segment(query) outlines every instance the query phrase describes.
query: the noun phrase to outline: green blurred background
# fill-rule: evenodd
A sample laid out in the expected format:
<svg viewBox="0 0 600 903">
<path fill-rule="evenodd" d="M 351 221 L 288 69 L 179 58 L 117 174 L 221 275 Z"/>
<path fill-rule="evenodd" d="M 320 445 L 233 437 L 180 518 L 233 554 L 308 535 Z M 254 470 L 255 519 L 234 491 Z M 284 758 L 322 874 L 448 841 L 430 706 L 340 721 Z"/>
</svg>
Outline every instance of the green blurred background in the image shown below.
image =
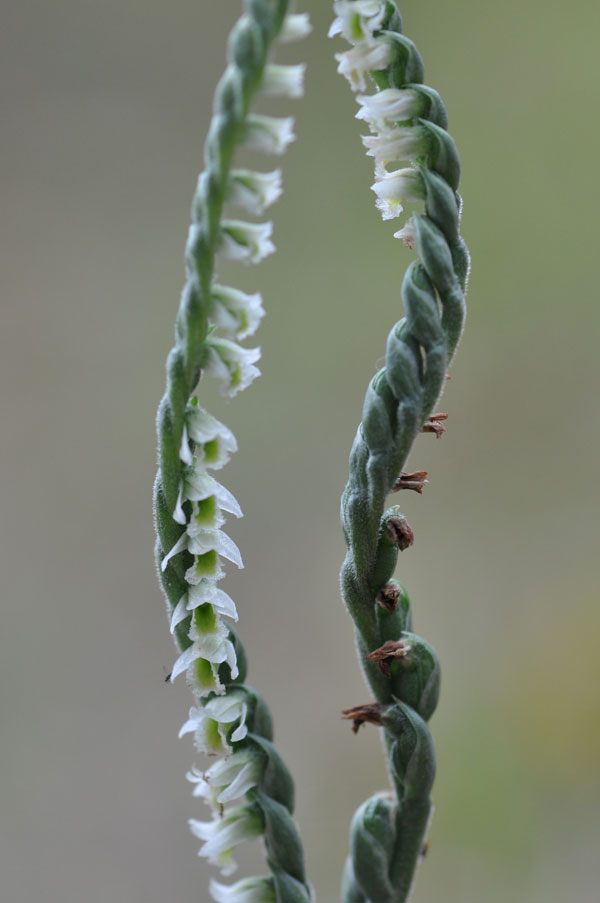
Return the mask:
<svg viewBox="0 0 600 903">
<path fill-rule="evenodd" d="M 238 2 L 29 0 L 4 4 L 0 86 L 4 110 L 2 391 L 4 396 L 2 577 L 5 587 L 0 684 L 2 711 L 2 898 L 10 903 L 154 903 L 206 901 L 208 869 L 185 820 L 208 815 L 183 777 L 195 756 L 190 739 L 176 740 L 191 699 L 186 686 L 163 683 L 174 656 L 152 562 L 151 488 L 155 466 L 154 422 L 183 274 L 182 257 L 190 204 L 227 33 L 239 11 Z M 598 540 L 597 261 L 598 44 L 600 8 L 584 0 L 493 3 L 404 3 L 405 27 L 426 58 L 427 80 L 443 94 L 463 160 L 464 232 L 473 256 L 468 325 L 442 408 L 451 414 L 444 440 L 421 436 L 408 463 L 431 474 L 426 494 L 401 499 L 417 538 L 398 571 L 413 600 L 416 628 L 437 647 L 444 667 L 443 696 L 432 724 L 440 755 L 430 853 L 422 867 L 413 903 L 597 901 L 600 781 Z M 239 399 L 227 404 L 207 385 L 206 404 L 236 432 L 241 450 L 222 476 L 247 515 L 230 527 L 247 565 L 223 584 L 238 603 L 253 683 L 266 695 L 275 715 L 278 744 L 294 773 L 310 875 L 321 901 L 336 901 L 350 818 L 359 801 L 386 783 L 376 730 L 353 736 L 338 710 L 368 699 L 354 655 L 351 626 L 338 596 L 338 572 L 343 552 L 337 509 L 365 387 L 382 358 L 387 331 L 400 315 L 399 284 L 409 257 L 373 208 L 371 163 L 362 153 L 352 94 L 335 71 L 329 4 L 305 0 L 316 30 L 306 43 L 284 48 L 279 60 L 309 60 L 306 100 L 295 104 L 298 139 L 283 161 L 286 192 L 274 211 L 278 253 L 255 269 L 223 268 L 221 278 L 249 291 L 262 290 L 269 313 L 260 332 L 263 377 Z M 263 104 L 264 111 L 290 113 L 291 104 Z M 257 852 L 240 857 L 249 869 L 261 862 Z"/>
</svg>

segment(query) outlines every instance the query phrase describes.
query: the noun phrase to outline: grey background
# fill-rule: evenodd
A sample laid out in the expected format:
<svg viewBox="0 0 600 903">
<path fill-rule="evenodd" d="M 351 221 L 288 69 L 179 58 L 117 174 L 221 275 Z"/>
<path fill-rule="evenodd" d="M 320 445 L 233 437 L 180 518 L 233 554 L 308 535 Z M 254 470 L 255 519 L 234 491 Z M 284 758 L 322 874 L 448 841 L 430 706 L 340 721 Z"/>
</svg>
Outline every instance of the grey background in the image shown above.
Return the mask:
<svg viewBox="0 0 600 903">
<path fill-rule="evenodd" d="M 151 488 L 155 466 L 154 421 L 183 273 L 182 258 L 189 208 L 228 30 L 238 14 L 238 3 L 32 0 L 3 6 L 2 62 L 3 158 L 1 389 L 3 406 L 1 732 L 1 897 L 9 903 L 206 901 L 209 870 L 186 826 L 186 817 L 208 817 L 183 777 L 195 756 L 191 742 L 176 737 L 191 700 L 186 686 L 163 683 L 175 657 L 152 564 Z M 445 438 L 421 437 L 409 463 L 431 471 L 426 494 L 401 500 L 418 539 L 397 572 L 412 596 L 417 629 L 438 648 L 444 673 L 442 701 L 432 723 L 438 748 L 437 810 L 414 901 L 543 903 L 597 900 L 600 725 L 598 714 L 598 329 L 597 282 L 598 8 L 584 2 L 404 4 L 405 28 L 424 54 L 428 79 L 444 96 L 463 161 L 464 233 L 473 254 L 468 327 L 443 404 L 451 416 Z M 280 60 L 308 60 L 307 99 L 293 104 L 299 138 L 283 159 L 285 195 L 273 212 L 278 253 L 255 269 L 223 268 L 221 278 L 249 291 L 261 289 L 269 313 L 258 336 L 264 377 L 230 405 L 208 387 L 203 400 L 237 435 L 241 451 L 221 475 L 246 512 L 230 529 L 247 565 L 223 584 L 237 601 L 253 684 L 265 694 L 275 716 L 278 746 L 294 772 L 310 876 L 322 901 L 336 899 L 350 816 L 362 799 L 386 783 L 376 731 L 352 736 L 338 709 L 367 700 L 336 581 L 343 550 L 337 505 L 366 384 L 382 357 L 387 330 L 400 315 L 399 284 L 409 258 L 372 207 L 371 164 L 362 154 L 352 95 L 335 71 L 329 5 L 305 0 L 316 30 L 307 42 L 283 49 Z M 239 875 L 261 868 L 259 852 L 249 851 Z M 261 109 L 290 113 L 292 104 L 263 104 Z"/>
</svg>

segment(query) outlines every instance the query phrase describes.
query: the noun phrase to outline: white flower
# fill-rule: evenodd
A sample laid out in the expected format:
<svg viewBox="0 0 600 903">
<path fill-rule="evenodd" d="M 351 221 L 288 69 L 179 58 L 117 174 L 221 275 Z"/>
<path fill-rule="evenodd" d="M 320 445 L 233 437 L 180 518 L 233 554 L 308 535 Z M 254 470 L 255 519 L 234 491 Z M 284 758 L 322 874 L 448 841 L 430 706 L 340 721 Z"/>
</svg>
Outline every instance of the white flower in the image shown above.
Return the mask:
<svg viewBox="0 0 600 903">
<path fill-rule="evenodd" d="M 231 455 L 237 451 L 237 442 L 231 430 L 198 405 L 197 399 L 193 399 L 185 414 L 185 424 L 189 437 L 201 447 L 195 450 L 199 459 L 205 467 L 213 469 L 220 469 L 228 462 Z M 215 286 L 212 291 L 221 290 L 221 286 Z M 235 293 L 234 289 L 223 289 L 224 292 L 230 291 Z"/>
<path fill-rule="evenodd" d="M 294 118 L 276 118 L 254 114 L 250 114 L 246 120 L 246 126 L 242 141 L 243 145 L 249 149 L 279 155 L 283 154 L 289 145 L 296 138 L 293 132 Z"/>
<path fill-rule="evenodd" d="M 353 90 L 366 90 L 365 73 L 371 70 L 379 70 L 387 68 L 392 62 L 393 56 L 391 44 L 387 40 L 380 39 L 371 41 L 362 40 L 349 50 L 335 55 L 339 63 L 337 71 L 348 80 Z"/>
<path fill-rule="evenodd" d="M 218 285 L 214 285 L 212 291 L 213 305 L 211 315 L 215 324 L 226 332 L 230 338 L 241 340 L 255 333 L 265 313 L 262 303 L 262 296 L 258 293 L 250 295 L 236 289 Z"/>
<path fill-rule="evenodd" d="M 188 432 L 185 421 L 184 422 L 179 454 L 180 459 L 187 465 L 191 465 L 193 461 L 193 456 L 190 448 Z"/>
<path fill-rule="evenodd" d="M 172 614 L 170 628 L 172 634 L 179 624 L 189 616 L 190 612 L 208 603 L 218 615 L 230 618 L 234 621 L 238 621 L 238 613 L 234 602 L 227 593 L 217 587 L 213 581 L 203 579 L 198 585 L 188 587 L 187 592 L 183 594 Z"/>
<path fill-rule="evenodd" d="M 238 169 L 231 172 L 228 186 L 227 199 L 230 203 L 238 205 L 251 214 L 261 216 L 266 208 L 278 200 L 282 193 L 282 174 L 281 170 L 265 173 L 256 172 L 249 170 Z"/>
<path fill-rule="evenodd" d="M 252 877 L 241 880 L 230 886 L 223 885 L 211 879 L 209 886 L 209 890 L 212 897 L 217 903 L 276 903 L 276 895 L 271 878 Z"/>
<path fill-rule="evenodd" d="M 291 65 L 267 64 L 264 69 L 263 78 L 261 85 L 261 90 L 264 95 L 272 97 L 286 97 L 294 99 L 302 97 L 304 92 L 304 84 L 305 64 Z"/>
<path fill-rule="evenodd" d="M 217 632 L 199 636 L 178 658 L 174 664 L 170 679 L 172 683 L 181 673 L 189 670 L 195 661 L 200 659 L 213 665 L 219 665 L 225 662 L 230 666 L 232 680 L 236 678 L 239 673 L 235 651 L 232 643 L 228 638 L 226 628 L 225 635 Z M 217 673 L 213 669 L 213 676 L 217 678 Z M 191 680 L 194 675 L 190 675 Z"/>
<path fill-rule="evenodd" d="M 262 834 L 264 829 L 263 821 L 259 815 L 244 805 L 233 809 L 223 818 L 208 822 L 201 822 L 194 819 L 189 820 L 190 829 L 194 835 L 205 842 L 199 851 L 199 855 L 207 858 L 221 869 L 223 874 L 231 874 L 237 867 L 231 856 L 232 850 L 242 842 Z"/>
<path fill-rule="evenodd" d="M 371 36 L 373 32 L 381 28 L 386 9 L 386 3 L 381 0 L 335 0 L 334 9 L 337 15 L 329 29 L 328 36 L 333 37 L 340 33 L 348 42 L 355 42 L 366 36 Z"/>
<path fill-rule="evenodd" d="M 244 749 L 216 762 L 204 773 L 199 772 L 195 768 L 186 775 L 187 779 L 196 785 L 193 792 L 193 796 L 199 796 L 216 805 L 222 805 L 243 796 L 258 783 L 261 773 L 261 767 L 259 758 Z"/>
<path fill-rule="evenodd" d="M 356 99 L 361 107 L 355 118 L 366 121 L 373 130 L 380 130 L 399 121 L 405 121 L 421 115 L 424 111 L 424 102 L 417 92 L 408 88 L 402 89 L 388 88 L 371 95 L 357 95 Z"/>
<path fill-rule="evenodd" d="M 384 220 L 391 219 L 401 214 L 403 201 L 409 203 L 418 201 L 423 199 L 425 194 L 422 177 L 416 169 L 406 168 L 390 172 L 380 173 L 376 181 L 371 187 L 377 196 L 376 205 L 381 212 Z"/>
<path fill-rule="evenodd" d="M 194 742 L 198 751 L 210 755 L 227 753 L 231 751 L 227 738 L 227 734 L 232 724 L 239 720 L 239 723 L 231 735 L 230 742 L 237 742 L 242 740 L 246 737 L 248 730 L 245 722 L 247 710 L 244 694 L 240 692 L 232 691 L 224 696 L 216 696 L 210 699 L 204 707 L 192 707 L 189 712 L 189 717 L 180 730 L 179 738 L 190 732 L 194 733 Z"/>
<path fill-rule="evenodd" d="M 247 387 L 260 375 L 260 370 L 253 365 L 260 357 L 260 348 L 246 349 L 226 339 L 221 339 L 210 336 L 206 343 L 209 353 L 205 368 L 207 372 L 221 380 L 221 391 L 224 395 L 232 397 Z"/>
<path fill-rule="evenodd" d="M 175 556 L 187 549 L 192 555 L 205 556 L 212 551 L 234 563 L 238 568 L 243 568 L 241 556 L 238 548 L 231 538 L 218 528 L 224 520 L 217 509 L 211 509 L 211 517 L 214 527 L 205 527 L 206 519 L 197 513 L 199 506 L 206 503 L 194 504 L 192 517 L 184 532 L 175 544 L 163 558 L 161 564 L 161 571 L 165 570 L 169 561 Z"/>
<path fill-rule="evenodd" d="M 427 153 L 427 140 L 423 129 L 416 127 L 398 127 L 391 129 L 387 129 L 376 135 L 362 136 L 362 142 L 367 151 L 367 156 L 372 156 L 375 160 L 376 169 L 381 169 L 387 162 L 403 160 L 410 160 Z"/>
<path fill-rule="evenodd" d="M 224 220 L 221 224 L 221 232 L 219 250 L 227 259 L 247 263 L 257 263 L 266 257 L 275 252 L 276 248 L 270 239 L 273 231 L 273 226 L 272 222 L 262 223 L 249 223 L 241 221 Z"/>
<path fill-rule="evenodd" d="M 187 548 L 192 555 L 203 556 L 212 551 L 232 562 L 239 568 L 243 569 L 243 563 L 239 549 L 230 537 L 221 530 L 212 530 L 197 528 L 191 521 L 187 528 L 188 540 Z"/>
<path fill-rule="evenodd" d="M 197 461 L 192 467 L 184 470 L 182 484 L 180 488 L 181 499 L 196 502 L 202 501 L 214 496 L 218 505 L 221 509 L 233 514 L 238 518 L 242 516 L 242 512 L 236 499 L 228 490 L 202 469 L 201 464 Z"/>
<path fill-rule="evenodd" d="M 285 16 L 278 40 L 283 43 L 292 42 L 303 38 L 310 34 L 312 27 L 307 13 L 289 14 Z"/>
</svg>

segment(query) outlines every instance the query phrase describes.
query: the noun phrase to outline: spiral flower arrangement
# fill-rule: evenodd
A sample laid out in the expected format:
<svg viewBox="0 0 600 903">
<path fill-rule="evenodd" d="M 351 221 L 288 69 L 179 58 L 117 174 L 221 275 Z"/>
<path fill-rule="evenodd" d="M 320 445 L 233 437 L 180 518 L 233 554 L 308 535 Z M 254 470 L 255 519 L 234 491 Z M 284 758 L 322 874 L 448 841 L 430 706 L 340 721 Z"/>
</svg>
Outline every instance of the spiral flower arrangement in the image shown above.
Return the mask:
<svg viewBox="0 0 600 903">
<path fill-rule="evenodd" d="M 197 751 L 215 758 L 207 769 L 193 767 L 187 775 L 194 793 L 212 807 L 210 821 L 190 820 L 191 831 L 202 843 L 199 853 L 227 875 L 234 871 L 233 851 L 247 838 L 263 837 L 270 875 L 248 878 L 231 885 L 210 881 L 210 894 L 217 903 L 311 903 L 313 896 L 305 874 L 302 847 L 293 818 L 294 788 L 290 774 L 274 746 L 271 718 L 263 698 L 247 684 L 244 649 L 232 623 L 239 619 L 235 603 L 220 586 L 226 562 L 243 567 L 239 548 L 223 529 L 227 515 L 242 517 L 238 501 L 214 476 L 238 449 L 234 434 L 201 405 L 196 393 L 202 375 L 216 376 L 226 397 L 236 396 L 257 378 L 260 350 L 239 344 L 255 333 L 264 314 L 261 296 L 218 283 L 216 258 L 255 264 L 273 252 L 272 224 L 225 218 L 226 204 L 258 217 L 282 194 L 281 171 L 257 172 L 232 166 L 237 147 L 281 155 L 293 139 L 293 119 L 254 114 L 249 107 L 254 96 L 297 98 L 303 94 L 304 66 L 268 62 L 275 43 L 300 39 L 311 31 L 307 15 L 292 12 L 289 0 L 245 0 L 245 11 L 230 35 L 227 67 L 215 94 L 214 113 L 205 147 L 205 166 L 195 195 L 185 257 L 187 277 L 176 322 L 176 342 L 167 360 L 167 389 L 158 411 L 159 465 L 155 487 L 156 557 L 174 637 L 179 649 L 169 680 L 184 673 L 196 700 L 179 735 L 193 734 Z M 334 0 L 335 17 L 329 36 L 342 36 L 352 47 L 336 55 L 339 71 L 349 82 L 359 104 L 358 116 L 371 130 L 362 142 L 375 164 L 375 203 L 385 221 L 402 216 L 404 204 L 422 204 L 422 212 L 411 214 L 395 235 L 418 254 L 404 276 L 401 292 L 405 315 L 388 334 L 385 364 L 368 386 L 361 422 L 351 451 L 349 479 L 342 500 L 342 525 L 348 551 L 340 574 L 345 604 L 355 623 L 358 652 L 375 700 L 343 710 L 356 732 L 367 722 L 382 728 L 393 792 L 378 793 L 358 808 L 351 825 L 351 850 L 343 873 L 342 903 L 403 903 L 410 894 L 431 814 L 430 794 L 435 774 L 435 754 L 428 723 L 438 703 L 441 670 L 432 646 L 414 633 L 407 590 L 393 578 L 399 552 L 411 547 L 414 533 L 397 505 L 388 506 L 388 494 L 402 490 L 422 491 L 428 474 L 401 469 L 419 432 L 442 435 L 447 414 L 434 411 L 463 327 L 469 256 L 460 234 L 459 160 L 439 94 L 423 84 L 423 63 L 414 43 L 403 35 L 401 15 L 392 0 Z"/>
<path fill-rule="evenodd" d="M 303 93 L 304 65 L 281 66 L 267 60 L 275 43 L 303 38 L 311 31 L 307 15 L 291 13 L 288 0 L 246 0 L 244 13 L 229 36 L 228 65 L 216 91 L 214 113 L 205 148 L 205 164 L 192 205 L 192 220 L 185 255 L 187 277 L 176 322 L 176 342 L 167 360 L 167 389 L 158 411 L 159 467 L 155 485 L 156 557 L 171 625 L 180 653 L 171 671 L 171 681 L 184 672 L 196 701 L 179 735 L 192 733 L 197 751 L 217 758 L 205 772 L 194 767 L 188 774 L 195 795 L 211 805 L 213 816 L 209 821 L 190 820 L 191 832 L 203 842 L 199 853 L 229 875 L 235 868 L 232 852 L 245 839 L 263 836 L 272 876 L 245 879 L 231 886 L 211 881 L 210 894 L 219 903 L 305 903 L 312 897 L 304 873 L 302 846 L 293 820 L 293 784 L 287 768 L 273 746 L 271 717 L 258 692 L 245 684 L 246 664 L 242 645 L 231 624 L 238 619 L 235 603 L 220 586 L 226 561 L 242 568 L 242 557 L 235 543 L 222 529 L 227 515 L 242 516 L 237 500 L 214 476 L 238 448 L 232 432 L 201 406 L 195 392 L 202 375 L 216 376 L 226 397 L 236 396 L 258 376 L 259 348 L 245 348 L 239 342 L 255 333 L 264 313 L 261 296 L 219 284 L 215 269 L 216 257 L 255 264 L 274 251 L 272 225 L 222 217 L 225 204 L 260 217 L 282 192 L 281 171 L 257 172 L 231 167 L 237 146 L 280 156 L 294 138 L 293 119 L 252 114 L 249 107 L 253 96 L 299 98 Z"/>
<path fill-rule="evenodd" d="M 436 654 L 427 642 L 412 632 L 410 605 L 405 589 L 393 577 L 399 553 L 413 544 L 414 533 L 397 505 L 386 507 L 388 494 L 407 488 L 422 493 L 426 472 L 404 473 L 403 467 L 414 440 L 421 431 L 442 435 L 447 414 L 433 413 L 463 327 L 469 257 L 459 233 L 461 201 L 457 192 L 460 168 L 456 146 L 447 131 L 447 112 L 437 92 L 423 84 L 424 68 L 418 49 L 402 32 L 402 20 L 395 3 L 384 0 L 334 0 L 336 15 L 329 36 L 342 35 L 353 47 L 337 55 L 338 69 L 355 92 L 365 92 L 369 76 L 377 89 L 375 94 L 357 93 L 358 118 L 369 126 L 371 133 L 362 139 L 368 155 L 374 157 L 376 204 L 384 220 L 400 217 L 405 203 L 423 202 L 424 213 L 413 213 L 395 235 L 419 255 L 406 271 L 401 292 L 405 315 L 392 329 L 387 340 L 385 365 L 372 380 L 365 398 L 362 420 L 351 451 L 349 479 L 342 500 L 342 522 L 347 550 L 340 577 L 345 604 L 355 623 L 358 653 L 375 701 L 343 710 L 356 732 L 364 722 L 382 727 L 394 793 L 383 792 L 366 801 L 356 813 L 351 826 L 351 850 L 344 872 L 342 896 L 344 903 L 403 903 L 410 894 L 431 814 L 430 794 L 435 772 L 435 755 L 428 723 L 439 697 L 440 671 Z"/>
</svg>

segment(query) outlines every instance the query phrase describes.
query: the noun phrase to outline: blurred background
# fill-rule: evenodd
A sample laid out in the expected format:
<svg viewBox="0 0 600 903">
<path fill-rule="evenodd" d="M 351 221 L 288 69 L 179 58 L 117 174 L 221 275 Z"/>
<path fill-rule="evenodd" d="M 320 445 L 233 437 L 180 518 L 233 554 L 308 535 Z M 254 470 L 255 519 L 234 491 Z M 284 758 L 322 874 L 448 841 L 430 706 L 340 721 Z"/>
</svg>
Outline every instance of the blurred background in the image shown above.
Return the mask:
<svg viewBox="0 0 600 903">
<path fill-rule="evenodd" d="M 154 571 L 151 489 L 155 468 L 154 423 L 182 280 L 188 214 L 227 34 L 240 4 L 187 0 L 31 0 L 4 4 L 0 88 L 3 96 L 1 388 L 3 403 L 1 710 L 2 898 L 10 903 L 207 901 L 208 868 L 185 821 L 209 816 L 183 776 L 195 757 L 191 739 L 176 739 L 192 699 L 184 683 L 163 683 L 175 656 Z M 467 328 L 442 406 L 451 416 L 444 438 L 420 437 L 408 465 L 430 471 L 426 493 L 400 499 L 417 538 L 397 570 L 412 598 L 416 628 L 440 653 L 444 675 L 442 701 L 432 723 L 440 759 L 429 854 L 420 871 L 414 903 L 597 901 L 600 782 L 598 543 L 599 466 L 597 257 L 598 43 L 600 8 L 583 0 L 492 3 L 456 0 L 452 4 L 405 2 L 405 28 L 425 57 L 427 82 L 441 90 L 463 161 L 464 233 L 473 257 Z M 307 98 L 294 104 L 298 138 L 283 160 L 285 195 L 273 212 L 278 253 L 256 268 L 222 267 L 224 282 L 262 293 L 269 313 L 259 333 L 264 377 L 230 404 L 206 384 L 203 401 L 236 432 L 241 451 L 221 475 L 247 515 L 230 529 L 245 558 L 246 570 L 229 574 L 223 586 L 237 600 L 253 683 L 265 694 L 275 716 L 277 744 L 293 771 L 310 876 L 321 901 L 336 901 L 350 817 L 362 799 L 387 783 L 376 730 L 353 735 L 338 710 L 369 699 L 354 656 L 351 625 L 338 595 L 338 571 L 344 553 L 337 511 L 366 384 L 381 362 L 388 330 L 400 315 L 399 284 L 410 256 L 373 208 L 371 161 L 363 156 L 354 100 L 332 57 L 343 44 L 326 40 L 331 5 L 303 0 L 315 26 L 310 40 L 281 49 L 280 61 L 308 60 Z M 261 867 L 258 853 L 249 851 L 238 874 Z M 264 112 L 291 114 L 291 105 L 261 102 Z"/>
</svg>

